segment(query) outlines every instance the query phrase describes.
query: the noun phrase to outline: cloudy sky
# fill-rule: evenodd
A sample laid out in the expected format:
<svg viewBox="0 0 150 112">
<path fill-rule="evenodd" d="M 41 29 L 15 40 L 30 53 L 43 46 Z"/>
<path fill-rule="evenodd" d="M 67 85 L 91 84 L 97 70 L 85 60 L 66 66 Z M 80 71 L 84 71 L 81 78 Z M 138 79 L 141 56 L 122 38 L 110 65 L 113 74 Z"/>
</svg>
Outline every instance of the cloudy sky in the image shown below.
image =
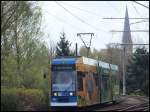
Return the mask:
<svg viewBox="0 0 150 112">
<path fill-rule="evenodd" d="M 149 18 L 149 9 L 142 6 L 134 2 L 130 1 L 42 1 L 38 3 L 41 6 L 43 15 L 42 28 L 45 35 L 44 39 L 48 45 L 51 39 L 52 40 L 56 43 L 60 40 L 60 32 L 64 31 L 66 33 L 66 37 L 71 43 L 72 41 L 72 49 L 75 49 L 75 43 L 77 42 L 79 47 L 83 45 L 83 44 L 79 37 L 77 37 L 77 33 L 85 33 L 89 32 L 95 34 L 92 40 L 92 43 L 91 48 L 95 48 L 99 50 L 102 49 L 106 48 L 106 44 L 111 43 L 120 43 L 122 39 L 122 33 L 113 33 L 109 31 L 114 30 L 123 30 L 124 23 L 124 19 L 111 20 L 113 19 L 102 19 L 104 18 L 108 18 L 112 17 L 119 18 L 124 18 L 125 16 L 125 10 L 127 5 L 129 17 L 132 18 Z M 134 43 L 149 43 L 149 33 L 147 32 L 132 32 L 131 35 L 132 35 L 132 39 Z M 145 22 L 131 25 L 131 30 L 149 30 L 149 20 L 144 20 L 148 22 Z M 149 2 L 147 1 L 137 1 L 139 2 L 149 7 Z M 90 36 L 86 35 L 87 36 L 82 38 L 87 42 L 89 42 Z M 130 23 L 133 23 L 141 20 L 134 19 L 130 19 Z"/>
</svg>

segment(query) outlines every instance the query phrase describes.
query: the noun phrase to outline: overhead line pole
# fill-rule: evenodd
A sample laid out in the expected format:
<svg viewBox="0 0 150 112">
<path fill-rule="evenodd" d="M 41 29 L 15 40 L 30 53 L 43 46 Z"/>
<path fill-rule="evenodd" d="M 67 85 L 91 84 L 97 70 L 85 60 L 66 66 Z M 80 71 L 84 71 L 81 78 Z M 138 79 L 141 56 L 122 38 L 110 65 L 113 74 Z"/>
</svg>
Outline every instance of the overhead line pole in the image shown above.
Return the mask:
<svg viewBox="0 0 150 112">
<path fill-rule="evenodd" d="M 125 78 L 126 80 L 125 71 L 125 57 L 126 59 L 125 52 L 125 46 L 123 46 L 123 95 L 127 94 L 126 93 L 126 81 Z"/>
<path fill-rule="evenodd" d="M 125 64 L 126 52 L 125 45 L 130 45 L 126 43 L 123 44 L 117 44 L 119 45 L 123 45 L 123 60 L 122 64 L 124 65 L 122 65 L 123 71 L 123 95 L 126 95 L 126 83 L 125 70 Z M 109 32 L 149 32 L 149 30 L 138 30 L 128 31 L 124 31 L 114 30 Z M 120 19 L 126 19 L 124 18 L 102 18 L 105 19 L 117 19 L 115 20 Z M 130 19 L 147 19 L 147 20 L 150 18 L 127 18 Z M 132 45 L 134 44 L 129 44 Z M 138 21 L 137 23 L 139 23 Z M 141 21 L 140 20 L 140 22 L 141 22 Z M 131 25 L 131 24 L 130 23 L 130 25 Z M 139 44 L 138 43 L 138 45 L 139 45 Z M 141 45 L 141 44 L 140 43 L 140 45 Z M 148 45 L 149 45 L 149 44 L 148 43 Z"/>
<path fill-rule="evenodd" d="M 110 44 L 115 45 L 119 46 L 119 45 L 123 46 L 123 64 L 122 62 L 123 66 L 122 64 L 123 70 L 123 95 L 127 94 L 126 93 L 126 83 L 125 70 L 125 60 L 126 56 L 125 49 L 126 51 L 125 46 L 126 45 L 150 45 L 148 44 L 136 44 L 126 43 L 120 44 L 122 43 L 112 43 Z M 150 55 L 148 54 L 141 54 L 144 55 Z"/>
</svg>

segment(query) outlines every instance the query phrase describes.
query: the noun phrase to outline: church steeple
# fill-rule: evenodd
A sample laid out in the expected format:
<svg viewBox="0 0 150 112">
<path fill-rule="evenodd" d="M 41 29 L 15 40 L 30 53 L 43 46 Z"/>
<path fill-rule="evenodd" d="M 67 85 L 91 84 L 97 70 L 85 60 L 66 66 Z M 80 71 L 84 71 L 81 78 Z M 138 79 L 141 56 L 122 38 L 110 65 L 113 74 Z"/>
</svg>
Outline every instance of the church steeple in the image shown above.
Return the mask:
<svg viewBox="0 0 150 112">
<path fill-rule="evenodd" d="M 132 44 L 131 34 L 130 29 L 130 25 L 129 21 L 128 12 L 127 5 L 126 7 L 125 17 L 124 24 L 124 29 L 123 34 L 122 43 L 128 43 Z M 128 52 L 127 56 L 129 54 L 132 54 L 132 45 L 127 45 L 125 46 L 126 50 L 127 54 Z"/>
<path fill-rule="evenodd" d="M 123 36 L 122 43 L 132 43 L 131 35 L 130 28 L 129 19 L 128 14 L 128 10 L 126 5 L 125 19 L 124 22 L 124 29 Z"/>
</svg>

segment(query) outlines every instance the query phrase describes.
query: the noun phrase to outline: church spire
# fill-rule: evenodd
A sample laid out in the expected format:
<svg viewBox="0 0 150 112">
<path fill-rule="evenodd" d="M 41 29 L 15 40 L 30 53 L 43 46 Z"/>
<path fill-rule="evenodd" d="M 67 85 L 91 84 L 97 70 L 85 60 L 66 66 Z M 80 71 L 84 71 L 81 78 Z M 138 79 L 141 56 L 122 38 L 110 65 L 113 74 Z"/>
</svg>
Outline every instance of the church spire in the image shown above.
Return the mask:
<svg viewBox="0 0 150 112">
<path fill-rule="evenodd" d="M 126 5 L 125 19 L 124 22 L 124 30 L 123 34 L 122 43 L 132 43 L 131 35 L 130 28 L 129 19 L 128 14 L 128 10 Z"/>
</svg>

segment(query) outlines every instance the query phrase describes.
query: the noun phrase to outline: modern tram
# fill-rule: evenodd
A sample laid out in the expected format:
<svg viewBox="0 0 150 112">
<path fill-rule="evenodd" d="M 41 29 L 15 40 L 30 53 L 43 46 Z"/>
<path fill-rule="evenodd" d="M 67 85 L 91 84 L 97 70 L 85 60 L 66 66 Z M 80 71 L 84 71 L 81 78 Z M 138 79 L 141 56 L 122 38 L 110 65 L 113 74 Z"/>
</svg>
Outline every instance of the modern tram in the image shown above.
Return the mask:
<svg viewBox="0 0 150 112">
<path fill-rule="evenodd" d="M 51 73 L 52 71 L 51 78 L 51 87 L 50 102 L 49 102 L 51 107 L 62 107 L 66 106 L 75 107 L 82 107 L 109 102 L 114 102 L 119 99 L 119 84 L 120 80 L 119 79 L 119 73 L 118 66 L 101 61 L 88 58 L 82 56 L 79 56 L 75 57 L 59 57 L 52 60 L 51 67 Z"/>
</svg>

